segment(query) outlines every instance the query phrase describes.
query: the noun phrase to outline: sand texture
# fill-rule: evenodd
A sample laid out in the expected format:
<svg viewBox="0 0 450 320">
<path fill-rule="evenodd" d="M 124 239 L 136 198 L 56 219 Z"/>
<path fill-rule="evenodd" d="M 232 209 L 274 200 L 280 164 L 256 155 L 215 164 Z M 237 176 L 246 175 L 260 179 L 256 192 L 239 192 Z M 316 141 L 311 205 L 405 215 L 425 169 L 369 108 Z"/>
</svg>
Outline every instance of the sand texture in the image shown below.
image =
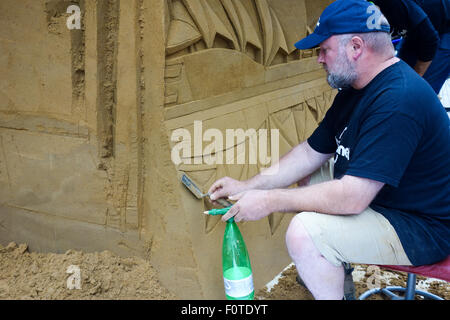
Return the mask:
<svg viewBox="0 0 450 320">
<path fill-rule="evenodd" d="M 73 250 L 69 250 L 62 254 L 29 252 L 26 244 L 17 245 L 13 242 L 4 247 L 0 245 L 0 300 L 87 300 L 100 300 L 104 299 L 113 300 L 169 300 L 180 299 L 175 294 L 165 288 L 158 279 L 158 273 L 147 260 L 137 257 L 122 258 L 108 251 L 89 253 Z M 255 300 L 315 300 L 310 292 L 304 287 L 297 283 L 296 278 L 297 273 L 295 267 L 291 266 L 282 272 L 276 284 L 269 291 L 266 287 L 256 291 Z M 427 279 L 418 275 L 417 280 L 419 288 L 442 297 L 446 300 L 450 299 L 450 287 L 448 283 L 434 279 Z M 367 290 L 370 283 L 369 278 L 371 274 L 366 265 L 355 265 L 354 278 L 357 297 Z M 406 282 L 406 274 L 401 272 L 381 270 L 382 281 L 381 286 L 391 285 L 396 286 L 404 286 Z M 80 288 L 75 288 L 72 269 L 74 265 L 80 269 Z M 382 300 L 387 298 L 381 295 L 373 295 L 368 300 Z"/>
<path fill-rule="evenodd" d="M 26 244 L 18 245 L 10 242 L 6 247 L 0 246 L 0 299 L 12 299 L 16 300 L 27 299 L 61 300 L 80 299 L 140 299 L 163 300 L 173 299 L 176 297 L 159 283 L 155 269 L 146 261 L 138 257 L 122 258 L 108 251 L 92 253 L 84 253 L 80 251 L 70 250 L 63 254 L 47 254 L 28 252 Z M 73 274 L 68 272 L 70 266 L 79 266 L 81 287 L 78 289 L 67 284 Z"/>
</svg>

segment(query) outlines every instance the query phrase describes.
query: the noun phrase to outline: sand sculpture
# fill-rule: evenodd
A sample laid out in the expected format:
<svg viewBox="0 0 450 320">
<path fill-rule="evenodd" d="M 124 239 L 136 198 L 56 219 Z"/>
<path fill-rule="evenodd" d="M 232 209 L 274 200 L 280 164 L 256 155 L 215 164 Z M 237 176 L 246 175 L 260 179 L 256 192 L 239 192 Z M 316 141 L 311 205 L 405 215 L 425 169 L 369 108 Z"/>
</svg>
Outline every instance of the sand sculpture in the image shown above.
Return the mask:
<svg viewBox="0 0 450 320">
<path fill-rule="evenodd" d="M 317 50 L 297 51 L 292 44 L 312 30 L 320 13 L 330 1 L 304 0 L 77 0 L 68 1 L 6 0 L 0 2 L 0 148 L 0 243 L 27 242 L 31 251 L 64 252 L 69 249 L 92 251 L 107 249 L 125 256 L 137 255 L 149 258 L 159 272 L 161 282 L 181 298 L 207 299 L 224 299 L 221 273 L 221 247 L 224 225 L 218 217 L 204 217 L 201 212 L 211 207 L 206 200 L 197 200 L 180 182 L 179 175 L 186 171 L 205 191 L 214 180 L 225 175 L 242 179 L 254 175 L 263 167 L 259 164 L 208 164 L 199 160 L 211 155 L 193 149 L 190 160 L 174 165 L 170 153 L 177 143 L 171 139 L 173 131 L 182 128 L 194 134 L 194 121 L 202 121 L 203 132 L 209 129 L 279 129 L 280 155 L 308 137 L 323 117 L 335 94 L 327 84 L 322 70 L 316 62 Z M 260 288 L 290 262 L 284 245 L 284 234 L 292 216 L 275 213 L 265 220 L 240 224 L 251 256 L 256 288 Z M 242 144 L 248 147 L 251 136 L 231 145 L 237 158 Z M 80 11 L 67 11 L 69 5 Z"/>
</svg>

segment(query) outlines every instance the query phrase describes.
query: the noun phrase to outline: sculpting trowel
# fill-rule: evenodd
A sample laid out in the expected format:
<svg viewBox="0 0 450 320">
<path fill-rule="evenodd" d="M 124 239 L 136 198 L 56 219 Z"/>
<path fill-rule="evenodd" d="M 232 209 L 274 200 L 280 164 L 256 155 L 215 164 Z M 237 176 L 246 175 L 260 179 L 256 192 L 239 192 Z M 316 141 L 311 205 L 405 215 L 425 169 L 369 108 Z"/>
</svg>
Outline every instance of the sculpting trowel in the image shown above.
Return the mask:
<svg viewBox="0 0 450 320">
<path fill-rule="evenodd" d="M 204 194 L 201 190 L 186 173 L 183 173 L 181 177 L 181 182 L 193 193 L 196 198 L 201 199 L 205 197 L 209 197 L 211 195 L 208 193 Z M 233 205 L 233 204 L 225 199 L 217 199 L 216 202 L 225 207 L 229 207 Z"/>
</svg>

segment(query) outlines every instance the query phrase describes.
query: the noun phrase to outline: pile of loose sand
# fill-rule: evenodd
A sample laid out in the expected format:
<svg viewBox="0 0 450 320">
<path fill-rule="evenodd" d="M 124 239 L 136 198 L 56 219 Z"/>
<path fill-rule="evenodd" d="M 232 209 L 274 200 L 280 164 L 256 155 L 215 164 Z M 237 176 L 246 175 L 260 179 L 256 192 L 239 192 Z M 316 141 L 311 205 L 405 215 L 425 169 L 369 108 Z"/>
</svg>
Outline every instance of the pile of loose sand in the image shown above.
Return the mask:
<svg viewBox="0 0 450 320">
<path fill-rule="evenodd" d="M 70 250 L 64 254 L 42 253 L 28 252 L 26 243 L 19 245 L 11 243 L 6 247 L 0 246 L 0 299 L 47 299 L 51 300 L 76 299 L 149 299 L 158 300 L 173 299 L 177 298 L 159 283 L 155 269 L 145 260 L 137 257 L 129 258 L 121 258 L 108 251 L 97 253 L 86 253 Z M 76 288 L 79 283 L 81 289 Z M 77 282 L 78 274 L 80 281 Z"/>
<path fill-rule="evenodd" d="M 166 300 L 178 299 L 175 295 L 161 285 L 158 279 L 156 271 L 146 260 L 137 257 L 123 258 L 108 251 L 92 253 L 85 253 L 78 251 L 70 250 L 63 254 L 29 252 L 26 244 L 18 245 L 12 241 L 7 247 L 0 246 L 0 299 L 46 299 L 50 300 L 81 299 L 131 299 Z M 307 289 L 296 282 L 297 271 L 293 265 L 282 272 L 277 282 L 270 290 L 264 288 L 256 293 L 256 300 L 313 300 L 313 296 Z M 420 288 L 449 300 L 450 296 L 450 287 L 448 283 L 418 276 L 418 284 Z M 370 277 L 373 273 L 367 270 L 367 265 L 354 265 L 355 270 L 353 274 L 357 296 L 366 291 L 371 282 Z M 390 271 L 380 269 L 381 285 L 405 286 L 406 281 L 406 273 Z M 379 295 L 375 295 L 369 299 L 385 299 Z"/>
</svg>

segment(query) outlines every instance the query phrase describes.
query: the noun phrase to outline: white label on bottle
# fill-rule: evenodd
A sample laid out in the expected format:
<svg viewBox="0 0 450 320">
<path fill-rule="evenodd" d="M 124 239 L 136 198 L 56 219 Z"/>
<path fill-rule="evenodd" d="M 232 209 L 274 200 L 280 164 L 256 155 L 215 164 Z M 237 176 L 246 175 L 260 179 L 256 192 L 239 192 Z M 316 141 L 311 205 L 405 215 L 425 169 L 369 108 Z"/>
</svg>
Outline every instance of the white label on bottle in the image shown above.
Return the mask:
<svg viewBox="0 0 450 320">
<path fill-rule="evenodd" d="M 231 297 L 236 298 L 244 297 L 251 294 L 254 290 L 253 280 L 253 276 L 251 275 L 248 277 L 243 279 L 237 280 L 231 280 L 224 278 L 224 284 L 226 296 L 227 295 Z"/>
</svg>

